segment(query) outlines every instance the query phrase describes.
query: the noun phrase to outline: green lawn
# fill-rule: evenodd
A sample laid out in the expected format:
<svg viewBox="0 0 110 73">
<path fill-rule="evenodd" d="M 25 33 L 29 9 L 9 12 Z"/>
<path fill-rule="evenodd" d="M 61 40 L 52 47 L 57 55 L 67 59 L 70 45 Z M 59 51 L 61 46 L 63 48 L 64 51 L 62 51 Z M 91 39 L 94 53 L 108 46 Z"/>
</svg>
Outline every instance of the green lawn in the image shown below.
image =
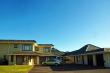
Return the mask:
<svg viewBox="0 0 110 73">
<path fill-rule="evenodd" d="M 9 65 L 5 66 L 0 66 L 0 73 L 28 73 L 28 72 L 32 67 L 33 66 L 23 65 L 18 65 L 12 66 Z"/>
</svg>

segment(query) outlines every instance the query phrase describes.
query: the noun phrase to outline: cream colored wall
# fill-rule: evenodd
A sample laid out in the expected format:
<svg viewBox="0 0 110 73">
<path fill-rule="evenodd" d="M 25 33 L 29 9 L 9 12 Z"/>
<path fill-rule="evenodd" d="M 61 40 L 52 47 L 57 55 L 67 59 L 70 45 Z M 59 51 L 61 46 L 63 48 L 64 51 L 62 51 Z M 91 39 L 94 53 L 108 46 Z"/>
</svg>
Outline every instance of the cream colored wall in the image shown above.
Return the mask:
<svg viewBox="0 0 110 73">
<path fill-rule="evenodd" d="M 78 60 L 77 64 L 83 64 L 82 57 L 82 55 L 80 55 L 78 56 Z"/>
<path fill-rule="evenodd" d="M 39 62 L 39 56 L 36 57 L 37 61 L 37 65 L 41 64 Z"/>
<path fill-rule="evenodd" d="M 103 57 L 104 55 L 104 62 L 105 60 L 104 66 L 106 67 L 110 67 L 110 53 L 104 53 Z"/>
<path fill-rule="evenodd" d="M 93 56 L 93 66 L 96 66 L 96 55 L 95 54 L 91 55 Z M 87 65 L 88 65 L 87 55 L 84 55 L 84 64 Z"/>
<path fill-rule="evenodd" d="M 87 50 L 85 51 L 90 51 L 95 50 L 100 48 L 92 45 L 88 45 Z"/>
<path fill-rule="evenodd" d="M 9 45 L 4 44 L 0 44 L 0 58 L 3 58 L 4 55 L 8 53 L 8 51 Z"/>
<path fill-rule="evenodd" d="M 74 57 L 75 59 L 74 63 L 77 64 L 81 64 L 82 60 L 81 62 L 81 58 L 80 55 L 77 55 Z"/>
<path fill-rule="evenodd" d="M 10 65 L 14 65 L 13 64 L 11 61 L 11 56 L 8 56 L 8 62 Z"/>
<path fill-rule="evenodd" d="M 94 66 L 98 65 L 96 63 L 96 56 L 97 55 L 93 54 L 93 66 Z"/>
<path fill-rule="evenodd" d="M 11 62 L 11 56 L 8 56 L 8 61 L 9 65 L 16 65 L 16 56 L 14 54 L 13 58 L 13 62 Z"/>
<path fill-rule="evenodd" d="M 36 47 L 39 45 L 36 43 L 34 43 L 32 44 L 34 53 L 36 51 L 35 48 Z"/>
<path fill-rule="evenodd" d="M 31 44 L 32 46 L 32 51 L 35 51 L 35 46 L 38 46 L 37 43 L 27 43 L 29 42 L 25 43 L 20 43 L 14 42 L 16 43 L 0 43 L 0 58 L 4 58 L 4 55 L 11 54 L 15 53 L 13 52 L 18 52 L 22 51 L 22 45 L 27 44 Z M 12 63 L 11 60 L 11 56 L 9 56 L 11 55 L 7 56 L 7 58 L 9 62 L 10 65 L 16 65 L 16 56 L 14 56 L 14 59 Z M 34 65 L 34 58 L 32 57 L 30 62 L 27 64 L 31 65 Z M 17 44 L 18 46 L 18 48 L 14 48 L 14 44 Z"/>
<path fill-rule="evenodd" d="M 87 65 L 88 63 L 87 59 L 87 55 L 84 55 L 84 64 Z"/>
<path fill-rule="evenodd" d="M 75 61 L 74 63 L 79 64 L 83 64 L 83 60 L 84 60 L 84 64 L 87 65 L 88 63 L 87 59 L 87 55 L 79 55 L 79 56 L 75 56 Z M 78 57 L 78 61 L 77 62 L 77 58 L 76 57 Z M 82 56 L 83 56 L 84 59 L 82 59 Z"/>
<path fill-rule="evenodd" d="M 71 64 L 74 63 L 74 56 L 65 56 L 66 62 L 67 64 Z"/>
<path fill-rule="evenodd" d="M 51 54 L 52 47 L 48 46 L 40 46 L 36 47 L 40 50 L 36 51 L 38 53 L 45 53 L 44 50 L 45 48 L 49 48 L 50 50 L 51 51 L 47 53 L 50 54 Z"/>
<path fill-rule="evenodd" d="M 34 65 L 34 58 L 32 56 L 31 59 L 28 64 L 29 65 Z"/>
<path fill-rule="evenodd" d="M 42 53 L 43 53 L 43 47 L 37 47 L 39 50 L 35 52 Z"/>
<path fill-rule="evenodd" d="M 0 43 L 0 58 L 3 58 L 4 57 L 4 55 L 7 55 L 7 54 L 13 54 L 14 52 L 19 52 L 22 51 L 22 45 L 27 43 L 15 43 L 16 44 L 18 45 L 18 48 L 14 48 L 14 43 Z M 7 59 L 9 60 L 9 64 L 16 64 L 16 56 L 14 56 L 14 61 L 12 63 L 10 59 L 12 58 L 9 55 Z M 30 44 L 32 44 L 33 52 L 35 47 L 34 46 L 36 45 L 31 43 Z M 29 63 L 30 65 L 33 64 L 33 62 Z M 32 60 L 33 61 L 33 59 Z M 28 44 L 29 44 L 29 43 Z"/>
<path fill-rule="evenodd" d="M 70 56 L 68 57 L 70 61 L 68 62 L 70 63 L 83 64 L 83 61 L 82 56 L 83 56 L 84 60 L 84 64 L 87 65 L 88 65 L 87 55 L 78 55 L 78 56 L 73 57 L 75 56 Z M 96 66 L 96 57 L 94 53 L 93 58 L 93 65 Z M 76 57 L 78 57 L 78 62 L 76 58 Z M 75 61 L 72 59 L 75 58 Z"/>
<path fill-rule="evenodd" d="M 21 51 L 20 47 L 21 49 L 21 45 L 18 45 L 18 48 L 14 48 L 14 45 L 12 44 L 0 44 L 0 58 L 3 58 L 4 55 L 15 52 L 20 51 Z"/>
<path fill-rule="evenodd" d="M 76 57 L 78 56 L 73 57 L 75 58 L 75 63 L 74 61 L 75 65 L 77 62 L 77 58 Z"/>
<path fill-rule="evenodd" d="M 14 48 L 14 43 L 9 43 L 9 44 L 8 43 L 0 43 L 0 57 L 3 57 L 4 55 L 9 54 L 16 52 L 22 51 L 22 45 L 27 43 L 16 43 L 18 45 L 18 48 Z M 30 43 L 30 44 L 32 44 L 32 48 L 34 52 L 35 44 Z M 29 43 L 28 44 L 29 44 Z"/>
</svg>

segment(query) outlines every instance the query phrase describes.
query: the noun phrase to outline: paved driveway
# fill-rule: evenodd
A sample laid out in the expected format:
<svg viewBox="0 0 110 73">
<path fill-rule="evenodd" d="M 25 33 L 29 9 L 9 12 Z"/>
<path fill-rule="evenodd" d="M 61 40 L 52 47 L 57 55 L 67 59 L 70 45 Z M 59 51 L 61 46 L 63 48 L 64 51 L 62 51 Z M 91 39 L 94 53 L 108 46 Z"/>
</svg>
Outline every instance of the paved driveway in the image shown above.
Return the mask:
<svg viewBox="0 0 110 73">
<path fill-rule="evenodd" d="M 94 67 L 82 65 L 78 65 L 75 64 L 71 65 L 65 65 L 56 67 L 54 66 L 50 68 L 52 69 L 54 73 L 110 73 L 110 69 L 105 68 L 101 67 Z"/>
<path fill-rule="evenodd" d="M 34 66 L 33 69 L 28 73 L 53 73 L 52 69 L 48 66 Z"/>
<path fill-rule="evenodd" d="M 77 65 L 73 64 L 75 65 L 69 65 L 55 66 L 36 66 L 28 73 L 110 73 L 110 69 L 109 68 L 97 67 L 93 67 L 82 65 Z"/>
</svg>

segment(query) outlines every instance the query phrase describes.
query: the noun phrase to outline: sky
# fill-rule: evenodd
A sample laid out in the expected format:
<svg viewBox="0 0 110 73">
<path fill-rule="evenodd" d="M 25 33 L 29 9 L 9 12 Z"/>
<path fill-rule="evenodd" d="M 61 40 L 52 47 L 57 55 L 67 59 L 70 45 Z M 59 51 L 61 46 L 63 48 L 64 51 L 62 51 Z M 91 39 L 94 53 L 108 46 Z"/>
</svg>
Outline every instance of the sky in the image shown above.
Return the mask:
<svg viewBox="0 0 110 73">
<path fill-rule="evenodd" d="M 79 49 L 85 45 L 88 44 L 92 44 L 100 47 L 104 47 L 109 48 L 110 46 L 110 0 L 0 0 L 0 39 L 9 39 L 28 40 L 35 40 L 40 44 L 54 44 L 56 48 L 62 51 L 73 51 Z"/>
</svg>

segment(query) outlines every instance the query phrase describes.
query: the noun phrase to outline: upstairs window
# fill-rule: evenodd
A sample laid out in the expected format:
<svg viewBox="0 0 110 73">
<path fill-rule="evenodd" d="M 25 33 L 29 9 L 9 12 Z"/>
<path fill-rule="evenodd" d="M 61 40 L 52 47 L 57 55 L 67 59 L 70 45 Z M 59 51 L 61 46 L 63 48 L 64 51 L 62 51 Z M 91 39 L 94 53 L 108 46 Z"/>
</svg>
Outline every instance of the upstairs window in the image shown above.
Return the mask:
<svg viewBox="0 0 110 73">
<path fill-rule="evenodd" d="M 22 47 L 22 50 L 25 51 L 32 51 L 32 45 L 28 44 L 24 44 Z"/>
<path fill-rule="evenodd" d="M 39 51 L 39 48 L 37 47 L 35 47 L 35 51 Z"/>
<path fill-rule="evenodd" d="M 44 48 L 44 52 L 47 53 L 51 52 L 50 51 L 50 48 Z"/>
<path fill-rule="evenodd" d="M 14 48 L 18 48 L 18 44 L 14 44 Z"/>
</svg>

